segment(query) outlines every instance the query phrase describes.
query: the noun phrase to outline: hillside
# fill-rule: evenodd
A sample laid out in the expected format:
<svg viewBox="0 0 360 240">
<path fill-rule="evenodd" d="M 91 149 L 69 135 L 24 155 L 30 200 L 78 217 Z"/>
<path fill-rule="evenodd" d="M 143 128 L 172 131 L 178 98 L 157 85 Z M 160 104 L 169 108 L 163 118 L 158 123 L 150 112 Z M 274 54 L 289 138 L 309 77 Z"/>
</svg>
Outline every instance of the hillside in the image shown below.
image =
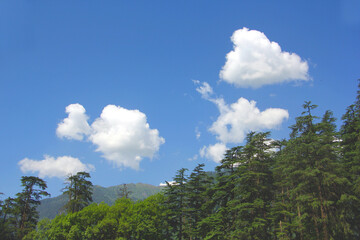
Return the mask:
<svg viewBox="0 0 360 240">
<path fill-rule="evenodd" d="M 66 204 L 67 200 L 67 195 L 62 194 L 62 195 L 55 197 L 41 200 L 41 204 L 38 208 L 40 219 L 47 217 L 51 219 L 55 217 L 56 215 L 62 211 L 62 207 Z M 120 189 L 123 185 L 112 186 L 107 188 L 95 185 L 93 189 L 93 202 L 97 203 L 104 202 L 110 205 L 114 204 L 115 200 L 118 198 Z M 162 187 L 155 186 L 148 184 L 139 183 L 135 184 L 131 183 L 132 184 L 127 184 L 127 188 L 131 193 L 130 198 L 135 201 L 144 199 L 148 197 L 161 191 Z"/>
</svg>

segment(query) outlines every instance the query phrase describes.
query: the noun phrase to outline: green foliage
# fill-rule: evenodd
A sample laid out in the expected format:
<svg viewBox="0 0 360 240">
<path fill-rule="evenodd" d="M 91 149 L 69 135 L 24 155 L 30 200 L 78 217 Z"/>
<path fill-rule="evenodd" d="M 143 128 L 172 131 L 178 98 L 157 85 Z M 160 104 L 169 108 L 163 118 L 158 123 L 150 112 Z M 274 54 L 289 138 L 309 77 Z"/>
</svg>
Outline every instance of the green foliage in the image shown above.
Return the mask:
<svg viewBox="0 0 360 240">
<path fill-rule="evenodd" d="M 330 111 L 326 111 L 320 121 L 314 121 L 321 118 L 313 116 L 312 110 L 317 107 L 310 102 L 306 102 L 304 105 L 305 110 L 301 116 L 296 118 L 296 124 L 291 126 L 292 130 L 291 137 L 279 155 L 275 171 L 276 176 L 279 180 L 278 187 L 276 194 L 276 199 L 282 202 L 276 202 L 276 213 L 274 210 L 273 215 L 276 226 L 276 235 L 285 239 L 289 239 L 289 237 L 294 235 L 301 239 L 349 239 L 347 230 L 349 222 L 344 219 L 341 223 L 339 220 L 339 210 L 343 210 L 346 203 L 345 199 L 350 182 L 344 176 L 343 166 L 340 163 L 340 151 L 338 137 L 336 130 L 335 121 Z"/>
<path fill-rule="evenodd" d="M 167 209 L 167 219 L 170 228 L 171 234 L 169 233 L 168 237 L 173 237 L 177 239 L 183 239 L 185 234 L 184 230 L 185 222 L 186 222 L 185 215 L 185 209 L 186 199 L 185 199 L 187 192 L 186 185 L 187 177 L 186 173 L 187 169 L 183 168 L 177 171 L 177 173 L 173 180 L 173 183 L 166 182 L 168 186 L 164 193 L 166 198 L 165 201 L 165 206 Z"/>
<path fill-rule="evenodd" d="M 63 207 L 65 208 L 67 212 L 72 213 L 79 211 L 86 206 L 92 201 L 92 183 L 85 179 L 90 178 L 90 174 L 86 172 L 79 172 L 75 175 L 71 175 L 66 179 L 67 183 L 65 189 L 64 194 L 68 195 L 68 203 Z"/>
<path fill-rule="evenodd" d="M 127 184 L 122 184 L 120 188 L 119 189 L 119 198 L 124 198 L 122 197 L 129 198 L 131 193 L 132 193 L 128 188 Z"/>
<path fill-rule="evenodd" d="M 37 206 L 40 205 L 40 198 L 45 197 L 51 195 L 44 190 L 47 188 L 45 181 L 37 177 L 29 176 L 30 177 L 24 176 L 21 179 L 21 185 L 24 187 L 23 191 L 17 194 L 17 198 L 15 200 L 15 206 L 14 213 L 17 217 L 17 228 L 18 234 L 20 239 L 33 229 L 35 228 L 37 223 L 38 217 L 38 213 L 36 210 Z"/>
<path fill-rule="evenodd" d="M 186 193 L 185 204 L 186 208 L 185 215 L 187 224 L 186 225 L 186 232 L 188 236 L 192 239 L 200 239 L 200 237 L 204 236 L 202 229 L 201 231 L 200 223 L 201 219 L 208 217 L 211 213 L 211 209 L 206 204 L 209 200 L 209 194 L 211 190 L 211 185 L 213 181 L 209 175 L 203 170 L 204 164 L 199 164 L 193 171 L 190 175 L 186 184 Z"/>
<path fill-rule="evenodd" d="M 37 222 L 38 218 L 38 214 L 36 210 L 37 207 L 40 203 L 40 199 L 45 196 L 50 196 L 45 190 L 47 187 L 45 181 L 37 177 L 29 176 L 23 176 L 21 179 L 21 185 L 23 188 L 22 192 L 16 194 L 16 198 L 8 198 L 4 201 L 1 201 L 0 222 L 0 239 L 22 239 L 26 235 L 31 233 L 35 229 Z"/>
<path fill-rule="evenodd" d="M 350 221 L 360 223 L 360 78 L 358 81 L 358 88 L 356 101 L 346 109 L 346 113 L 342 116 L 343 124 L 340 131 L 341 137 L 340 145 L 341 143 L 341 163 L 343 164 L 345 171 L 345 175 L 351 183 L 350 189 L 347 189 L 347 196 L 342 198 L 341 202 L 348 206 L 341 212 L 341 218 L 347 222 Z M 345 232 L 352 236 L 354 236 L 353 239 L 359 239 L 360 235 L 360 224 L 348 224 L 345 228 Z"/>
<path fill-rule="evenodd" d="M 0 238 L 7 239 L 15 239 L 16 237 L 17 216 L 14 214 L 16 213 L 15 208 L 15 199 L 8 197 L 8 198 L 3 201 L 2 201 L 1 205 L 0 220 Z"/>
<path fill-rule="evenodd" d="M 107 239 L 164 239 L 163 230 L 166 226 L 163 220 L 164 206 L 163 208 L 164 195 L 158 194 L 141 201 L 133 202 L 129 199 L 124 198 L 118 199 L 114 205 L 110 206 L 104 203 L 98 204 L 94 203 L 84 208 L 78 212 L 58 215 L 53 220 L 45 219 L 39 222 L 37 230 L 28 235 L 29 239 L 31 236 L 35 239 L 82 239 L 86 240 Z"/>
<path fill-rule="evenodd" d="M 49 198 L 41 200 L 41 205 L 38 206 L 37 211 L 38 209 L 40 219 L 44 218 L 48 218 L 53 219 L 56 215 L 61 213 L 64 209 L 64 207 L 68 201 L 69 198 L 67 194 L 63 194 L 53 198 Z M 100 186 L 95 185 L 93 188 L 93 192 L 92 197 L 94 203 L 99 203 L 103 202 L 109 205 L 113 205 L 118 197 L 119 192 L 122 185 L 113 186 L 105 188 Z M 164 188 L 147 184 L 139 183 L 135 184 L 131 183 L 126 185 L 130 193 L 129 198 L 134 201 L 142 200 L 161 191 Z"/>
<path fill-rule="evenodd" d="M 270 239 L 270 223 L 269 214 L 273 197 L 273 180 L 272 173 L 270 169 L 273 160 L 271 150 L 272 146 L 269 139 L 269 133 L 256 133 L 252 132 L 247 135 L 247 143 L 241 152 L 237 152 L 237 167 L 235 173 L 238 176 L 233 190 L 235 195 L 233 200 L 229 202 L 230 210 L 235 215 L 234 226 L 231 230 L 231 235 L 243 238 L 249 236 L 253 239 Z"/>
</svg>

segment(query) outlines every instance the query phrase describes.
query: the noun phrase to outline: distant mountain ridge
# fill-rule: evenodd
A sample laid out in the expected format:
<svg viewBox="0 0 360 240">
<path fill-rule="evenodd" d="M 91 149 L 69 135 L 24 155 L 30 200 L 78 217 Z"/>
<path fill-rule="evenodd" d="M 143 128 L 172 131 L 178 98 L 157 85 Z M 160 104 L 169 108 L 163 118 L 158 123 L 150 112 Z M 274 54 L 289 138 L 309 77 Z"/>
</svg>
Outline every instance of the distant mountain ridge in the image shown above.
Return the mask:
<svg viewBox="0 0 360 240">
<path fill-rule="evenodd" d="M 61 213 L 63 206 L 68 202 L 68 195 L 62 194 L 56 197 L 41 200 L 41 204 L 38 208 L 39 215 L 40 219 L 45 218 L 54 218 L 57 214 Z M 110 205 L 114 205 L 115 201 L 119 196 L 120 190 L 123 186 L 123 184 L 120 185 L 112 186 L 106 188 L 96 185 L 93 188 L 93 202 L 98 203 L 103 202 Z M 134 201 L 138 200 L 142 200 L 161 191 L 163 187 L 148 184 L 140 183 L 131 183 L 126 185 L 129 192 L 131 192 L 129 196 Z"/>
</svg>

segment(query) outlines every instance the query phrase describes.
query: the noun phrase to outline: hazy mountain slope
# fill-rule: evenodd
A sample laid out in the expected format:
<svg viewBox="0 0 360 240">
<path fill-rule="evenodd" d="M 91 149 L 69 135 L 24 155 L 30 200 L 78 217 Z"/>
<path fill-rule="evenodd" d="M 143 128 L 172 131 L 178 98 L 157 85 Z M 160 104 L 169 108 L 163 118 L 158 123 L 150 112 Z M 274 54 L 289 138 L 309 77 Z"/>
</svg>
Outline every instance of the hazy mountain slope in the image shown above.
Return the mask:
<svg viewBox="0 0 360 240">
<path fill-rule="evenodd" d="M 55 197 L 41 200 L 41 204 L 38 208 L 40 219 L 45 217 L 50 218 L 54 218 L 57 214 L 61 212 L 63 207 L 66 203 L 68 199 L 67 200 L 67 195 L 62 194 L 62 195 Z M 110 205 L 114 204 L 115 200 L 118 198 L 120 190 L 123 185 L 112 186 L 106 188 L 96 185 L 93 189 L 93 201 L 97 203 L 104 202 Z M 132 184 L 127 184 L 127 188 L 131 193 L 130 198 L 134 200 L 141 200 L 146 198 L 151 195 L 155 194 L 161 191 L 162 187 L 155 186 L 147 184 L 139 183 L 135 184 L 131 183 Z"/>
</svg>

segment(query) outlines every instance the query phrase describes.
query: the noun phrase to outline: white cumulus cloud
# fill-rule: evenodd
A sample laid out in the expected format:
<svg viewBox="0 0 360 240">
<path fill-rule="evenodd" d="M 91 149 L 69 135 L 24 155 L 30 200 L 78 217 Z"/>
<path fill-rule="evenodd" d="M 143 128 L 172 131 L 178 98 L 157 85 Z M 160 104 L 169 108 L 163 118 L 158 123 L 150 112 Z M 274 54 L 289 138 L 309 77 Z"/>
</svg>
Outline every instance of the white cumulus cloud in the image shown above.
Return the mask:
<svg viewBox="0 0 360 240">
<path fill-rule="evenodd" d="M 218 163 L 224 158 L 224 155 L 227 149 L 226 144 L 222 143 L 215 143 L 217 144 L 206 146 L 205 146 L 201 149 L 200 150 L 200 156 L 203 157 L 204 157 Z"/>
<path fill-rule="evenodd" d="M 239 98 L 236 102 L 229 105 L 220 100 L 221 104 L 217 104 L 220 114 L 216 121 L 212 125 L 209 130 L 216 135 L 218 140 L 224 143 L 239 143 L 243 141 L 249 131 L 257 131 L 267 129 L 272 129 L 280 126 L 283 121 L 289 117 L 288 111 L 280 108 L 269 108 L 261 112 L 256 106 L 256 101 L 249 101 L 244 98 Z"/>
<path fill-rule="evenodd" d="M 63 178 L 71 174 L 75 174 L 82 171 L 89 172 L 95 170 L 94 166 L 90 164 L 86 164 L 82 163 L 79 159 L 69 156 L 63 156 L 55 158 L 50 156 L 45 155 L 43 160 L 33 160 L 26 158 L 18 162 L 20 169 L 23 173 L 34 173 L 38 172 L 38 176 L 41 178 L 48 177 L 54 177 Z"/>
<path fill-rule="evenodd" d="M 284 120 L 289 119 L 289 114 L 287 110 L 279 108 L 269 108 L 262 111 L 256 107 L 256 102 L 247 100 L 247 99 L 240 97 L 235 103 L 227 104 L 223 98 L 215 98 L 208 94 L 209 91 L 199 91 L 200 87 L 208 86 L 211 88 L 209 84 L 205 83 L 196 82 L 196 84 L 201 84 L 201 86 L 196 89 L 202 96 L 202 97 L 216 105 L 219 111 L 219 115 L 215 121 L 212 124 L 208 130 L 215 135 L 218 141 L 219 142 L 213 145 L 205 146 L 200 150 L 200 156 L 218 162 L 223 158 L 227 148 L 227 144 L 231 143 L 236 144 L 243 142 L 248 132 L 253 131 L 258 131 L 274 129 L 280 126 Z"/>
<path fill-rule="evenodd" d="M 301 80 L 306 81 L 310 80 L 308 72 L 308 66 L 307 62 L 302 60 L 297 54 L 282 51 L 278 43 L 269 40 L 264 33 L 254 30 L 250 30 L 245 27 L 234 32 L 231 38 L 233 44 L 233 50 L 226 55 L 226 62 L 219 74 L 222 80 L 239 87 L 248 87 L 257 88 L 266 85 L 292 81 L 296 81 Z"/>
<path fill-rule="evenodd" d="M 150 129 L 147 119 L 145 114 L 137 110 L 130 110 L 113 105 L 108 105 L 103 110 L 100 117 L 91 125 L 92 129 L 92 133 L 89 137 L 89 139 L 93 144 L 97 145 L 97 151 L 102 152 L 104 157 L 108 160 L 114 163 L 119 167 L 130 167 L 138 170 L 140 161 L 145 157 L 152 158 L 159 149 L 161 144 L 165 142 L 164 138 L 160 137 L 158 129 Z"/>
<path fill-rule="evenodd" d="M 77 103 L 75 104 L 71 104 L 66 107 L 66 113 L 68 113 L 68 117 L 64 119 L 61 123 L 59 123 L 57 128 L 56 133 L 59 138 L 65 138 L 69 139 L 82 140 L 84 135 L 86 135 L 90 134 L 91 129 L 87 121 L 88 120 L 88 116 L 86 114 L 85 108 L 81 105 Z"/>
<path fill-rule="evenodd" d="M 104 158 L 113 163 L 118 167 L 129 167 L 135 169 L 139 169 L 139 164 L 144 157 L 152 159 L 161 146 L 165 142 L 164 138 L 160 137 L 158 129 L 151 129 L 147 121 L 146 115 L 138 110 L 130 110 L 114 105 L 109 105 L 104 108 L 100 116 L 90 126 L 87 122 L 88 117 L 86 116 L 84 107 L 76 103 L 75 111 L 73 103 L 66 108 L 69 116 L 62 121 L 58 126 L 57 132 L 59 137 L 64 136 L 68 138 L 72 138 L 78 140 L 82 140 L 82 136 L 86 136 L 88 141 L 92 142 L 97 147 L 96 151 L 101 152 Z M 88 126 L 88 128 L 64 127 L 62 126 Z M 63 128 L 67 130 L 65 135 Z M 76 114 L 74 118 L 74 111 Z M 78 130 L 83 129 L 87 131 Z M 62 136 L 59 132 L 63 133 Z"/>
</svg>

